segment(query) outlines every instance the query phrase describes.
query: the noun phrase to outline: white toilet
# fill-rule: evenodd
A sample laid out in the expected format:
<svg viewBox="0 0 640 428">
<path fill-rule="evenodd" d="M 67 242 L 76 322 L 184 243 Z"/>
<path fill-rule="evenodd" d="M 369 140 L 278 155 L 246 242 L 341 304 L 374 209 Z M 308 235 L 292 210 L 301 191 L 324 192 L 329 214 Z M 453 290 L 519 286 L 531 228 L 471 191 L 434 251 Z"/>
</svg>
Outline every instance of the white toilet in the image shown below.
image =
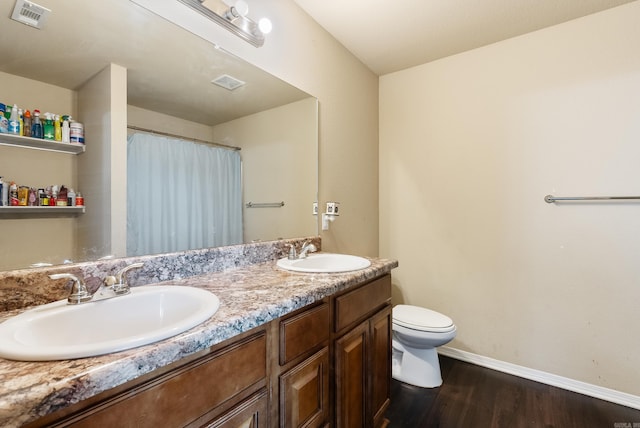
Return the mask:
<svg viewBox="0 0 640 428">
<path fill-rule="evenodd" d="M 419 387 L 436 388 L 442 384 L 442 380 L 439 361 L 436 348 L 449 342 L 456 336 L 456 327 L 450 318 L 435 311 L 420 307 L 408 305 L 398 305 L 393 308 L 392 320 L 393 342 L 392 378 Z"/>
</svg>

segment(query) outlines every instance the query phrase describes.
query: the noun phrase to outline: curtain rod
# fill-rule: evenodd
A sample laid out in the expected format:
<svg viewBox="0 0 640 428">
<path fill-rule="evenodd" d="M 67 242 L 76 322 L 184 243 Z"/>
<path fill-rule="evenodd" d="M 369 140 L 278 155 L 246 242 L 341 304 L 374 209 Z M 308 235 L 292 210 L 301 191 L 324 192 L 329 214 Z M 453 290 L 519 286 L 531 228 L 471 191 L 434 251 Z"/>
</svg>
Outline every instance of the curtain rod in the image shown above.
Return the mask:
<svg viewBox="0 0 640 428">
<path fill-rule="evenodd" d="M 239 147 L 231 146 L 219 143 L 204 140 L 195 138 L 191 138 L 165 132 L 134 126 L 128 124 L 127 128 L 132 130 L 150 133 L 154 134 L 186 140 L 201 143 L 212 145 L 231 150 L 239 151 L 242 149 Z"/>
</svg>

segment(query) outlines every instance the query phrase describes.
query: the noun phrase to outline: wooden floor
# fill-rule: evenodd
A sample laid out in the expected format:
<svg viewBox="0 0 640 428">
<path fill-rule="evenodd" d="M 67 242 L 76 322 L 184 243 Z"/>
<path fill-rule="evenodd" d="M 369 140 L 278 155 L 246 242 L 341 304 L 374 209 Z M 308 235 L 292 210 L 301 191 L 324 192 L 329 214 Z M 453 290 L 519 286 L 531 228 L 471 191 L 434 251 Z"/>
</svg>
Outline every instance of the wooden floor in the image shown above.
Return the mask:
<svg viewBox="0 0 640 428">
<path fill-rule="evenodd" d="M 633 409 L 503 373 L 446 357 L 440 356 L 443 383 L 442 387 L 430 389 L 419 388 L 393 380 L 391 394 L 391 404 L 386 414 L 390 428 L 411 427 L 436 427 L 445 428 L 456 427 L 489 428 L 546 427 L 569 428 L 640 428 L 640 410 Z"/>
</svg>

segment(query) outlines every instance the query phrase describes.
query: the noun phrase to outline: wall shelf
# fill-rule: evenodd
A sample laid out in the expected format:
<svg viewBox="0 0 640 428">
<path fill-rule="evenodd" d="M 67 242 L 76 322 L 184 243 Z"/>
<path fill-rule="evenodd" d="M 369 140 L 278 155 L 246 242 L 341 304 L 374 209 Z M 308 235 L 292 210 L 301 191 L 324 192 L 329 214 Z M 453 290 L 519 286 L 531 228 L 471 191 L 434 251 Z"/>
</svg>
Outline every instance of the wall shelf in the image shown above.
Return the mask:
<svg viewBox="0 0 640 428">
<path fill-rule="evenodd" d="M 0 218 L 29 218 L 52 217 L 66 217 L 77 216 L 85 213 L 85 206 L 66 207 L 62 206 L 53 206 L 49 207 L 45 206 L 2 206 L 0 209 Z"/>
<path fill-rule="evenodd" d="M 0 133 L 0 145 L 19 147 L 32 149 L 65 153 L 74 154 L 79 154 L 85 152 L 85 145 L 77 143 L 63 143 L 61 142 L 21 136 L 10 134 Z"/>
</svg>

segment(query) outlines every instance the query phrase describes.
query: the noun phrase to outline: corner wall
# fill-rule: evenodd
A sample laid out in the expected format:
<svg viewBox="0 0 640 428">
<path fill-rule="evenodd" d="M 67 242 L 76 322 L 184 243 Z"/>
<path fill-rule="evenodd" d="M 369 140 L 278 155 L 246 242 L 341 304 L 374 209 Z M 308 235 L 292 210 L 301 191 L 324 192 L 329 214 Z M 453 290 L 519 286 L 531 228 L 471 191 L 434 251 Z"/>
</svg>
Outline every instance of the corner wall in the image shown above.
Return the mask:
<svg viewBox="0 0 640 428">
<path fill-rule="evenodd" d="M 399 259 L 400 267 L 394 271 L 394 300 L 428 307 L 451 316 L 459 330 L 450 347 L 639 396 L 637 373 L 640 360 L 640 203 L 544 203 L 543 196 L 640 195 L 640 50 L 640 1 L 496 44 L 381 77 L 380 86 L 380 256 Z"/>
<path fill-rule="evenodd" d="M 78 248 L 85 249 L 86 253 L 78 256 L 83 260 L 112 255 L 119 257 L 126 256 L 126 199 L 121 196 L 126 195 L 127 105 L 127 69 L 115 64 L 110 64 L 84 84 L 78 91 L 78 111 L 83 112 L 79 120 L 84 123 L 87 149 L 78 162 L 78 181 L 81 185 L 81 191 L 85 199 L 86 213 L 78 219 Z"/>
</svg>

